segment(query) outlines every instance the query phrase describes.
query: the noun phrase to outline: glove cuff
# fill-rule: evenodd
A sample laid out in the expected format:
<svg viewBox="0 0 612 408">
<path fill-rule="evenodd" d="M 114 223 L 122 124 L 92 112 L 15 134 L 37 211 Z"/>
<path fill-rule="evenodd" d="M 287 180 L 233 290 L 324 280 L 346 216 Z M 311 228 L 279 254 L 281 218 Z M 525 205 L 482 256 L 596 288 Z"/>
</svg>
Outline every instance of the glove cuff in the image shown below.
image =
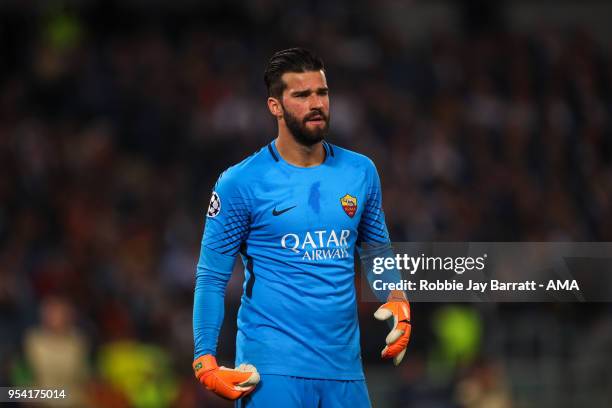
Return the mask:
<svg viewBox="0 0 612 408">
<path fill-rule="evenodd" d="M 196 378 L 200 379 L 204 374 L 217 368 L 218 366 L 215 356 L 211 354 L 206 354 L 195 359 L 192 365 Z"/>
</svg>

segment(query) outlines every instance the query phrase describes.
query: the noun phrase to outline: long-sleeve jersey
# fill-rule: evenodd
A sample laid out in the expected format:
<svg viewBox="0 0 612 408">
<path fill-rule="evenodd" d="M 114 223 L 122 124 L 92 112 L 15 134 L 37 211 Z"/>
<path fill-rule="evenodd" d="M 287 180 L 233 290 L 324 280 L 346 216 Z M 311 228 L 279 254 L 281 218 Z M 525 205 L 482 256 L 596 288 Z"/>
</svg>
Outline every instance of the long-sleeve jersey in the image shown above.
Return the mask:
<svg viewBox="0 0 612 408">
<path fill-rule="evenodd" d="M 237 253 L 241 255 L 244 265 L 245 277 L 237 323 L 236 364 L 247 363 L 255 365 L 260 373 L 324 379 L 355 380 L 364 379 L 360 354 L 360 339 L 354 278 L 354 252 L 363 243 L 388 244 L 389 238 L 382 209 L 380 181 L 374 163 L 365 156 L 324 142 L 326 156 L 324 162 L 317 166 L 304 168 L 291 165 L 280 156 L 273 141 L 248 158 L 222 173 L 215 185 L 208 211 L 197 268 L 193 319 L 195 355 L 216 354 L 217 341 L 224 314 L 224 295 Z"/>
</svg>

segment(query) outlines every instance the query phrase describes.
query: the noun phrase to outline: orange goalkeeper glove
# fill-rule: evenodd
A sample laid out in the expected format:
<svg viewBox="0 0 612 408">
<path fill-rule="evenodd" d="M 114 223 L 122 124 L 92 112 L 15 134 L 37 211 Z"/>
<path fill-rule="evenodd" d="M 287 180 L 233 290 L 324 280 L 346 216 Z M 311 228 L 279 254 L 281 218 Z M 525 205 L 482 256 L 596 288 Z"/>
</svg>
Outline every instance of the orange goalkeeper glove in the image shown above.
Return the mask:
<svg viewBox="0 0 612 408">
<path fill-rule="evenodd" d="M 207 354 L 197 358 L 193 363 L 193 367 L 195 375 L 205 388 L 212 391 L 223 398 L 230 400 L 235 400 L 241 398 L 254 390 L 260 379 L 260 377 L 255 367 L 247 364 L 242 364 L 235 369 L 230 369 L 222 366 L 218 367 L 215 356 Z"/>
<path fill-rule="evenodd" d="M 386 303 L 379 307 L 373 316 L 377 319 L 383 321 L 393 317 L 393 328 L 386 338 L 386 345 L 381 354 L 382 358 L 392 358 L 395 365 L 399 365 L 405 354 L 407 346 L 409 342 L 411 332 L 410 313 L 410 305 L 403 292 L 399 291 L 393 291 L 389 296 Z"/>
</svg>

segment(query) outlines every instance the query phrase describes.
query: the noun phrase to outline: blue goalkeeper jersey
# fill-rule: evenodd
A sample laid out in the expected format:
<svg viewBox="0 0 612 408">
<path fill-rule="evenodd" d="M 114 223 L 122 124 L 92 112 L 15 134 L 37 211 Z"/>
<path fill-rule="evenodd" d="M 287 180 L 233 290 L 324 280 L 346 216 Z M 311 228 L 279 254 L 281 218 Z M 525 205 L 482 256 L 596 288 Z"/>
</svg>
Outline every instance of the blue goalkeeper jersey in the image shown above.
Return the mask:
<svg viewBox="0 0 612 408">
<path fill-rule="evenodd" d="M 194 304 L 194 328 L 195 356 L 216 352 L 218 335 L 223 318 L 223 298 L 236 255 L 240 253 L 244 265 L 245 277 L 237 324 L 236 364 L 247 363 L 254 364 L 260 373 L 324 379 L 351 380 L 363 379 L 354 273 L 354 252 L 361 242 L 387 243 L 389 239 L 381 203 L 380 181 L 374 163 L 363 155 L 323 142 L 326 155 L 324 162 L 318 166 L 305 168 L 294 166 L 283 160 L 273 142 L 224 172 L 215 185 L 208 211 L 197 270 Z"/>
</svg>

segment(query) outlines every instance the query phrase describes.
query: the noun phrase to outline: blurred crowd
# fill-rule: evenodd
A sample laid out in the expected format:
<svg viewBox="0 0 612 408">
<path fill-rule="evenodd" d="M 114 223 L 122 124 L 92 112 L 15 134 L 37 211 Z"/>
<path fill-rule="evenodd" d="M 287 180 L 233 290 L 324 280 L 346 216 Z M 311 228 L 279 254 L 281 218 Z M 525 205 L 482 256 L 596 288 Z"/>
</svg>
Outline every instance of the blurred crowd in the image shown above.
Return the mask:
<svg viewBox="0 0 612 408">
<path fill-rule="evenodd" d="M 393 241 L 612 241 L 612 50 L 590 36 L 587 30 L 549 27 L 523 35 L 503 28 L 458 34 L 437 30 L 414 42 L 369 19 L 367 13 L 347 13 L 331 6 L 327 18 L 317 18 L 322 4 L 283 11 L 262 0 L 241 7 L 172 15 L 120 15 L 112 8 L 3 11 L 0 66 L 0 385 L 64 385 L 75 390 L 74 406 L 188 407 L 206 400 L 205 406 L 227 406 L 200 390 L 191 373 L 192 349 L 191 313 L 194 270 L 210 191 L 219 173 L 275 138 L 275 123 L 266 109 L 262 72 L 273 51 L 299 44 L 313 49 L 325 60 L 331 93 L 331 132 L 328 141 L 373 157 L 381 175 L 386 216 Z M 512 405 L 510 386 L 495 359 L 486 360 L 474 350 L 491 350 L 487 313 L 467 308 L 449 321 L 449 328 L 466 318 L 473 329 L 464 349 L 444 358 L 445 329 L 426 326 L 440 318 L 436 305 L 417 304 L 412 307 L 423 324 L 415 329 L 411 354 L 400 376 L 405 394 L 387 396 L 390 406 L 425 406 L 507 407 Z M 378 349 L 385 329 L 369 318 L 375 305 L 361 304 L 364 360 L 371 373 L 379 368 Z M 234 317 L 241 290 L 239 276 L 229 286 L 227 318 L 222 333 L 221 361 L 231 365 L 233 355 Z M 433 367 L 446 373 L 438 388 L 426 383 Z M 597 330 L 601 323 L 595 319 L 585 330 Z"/>
</svg>

